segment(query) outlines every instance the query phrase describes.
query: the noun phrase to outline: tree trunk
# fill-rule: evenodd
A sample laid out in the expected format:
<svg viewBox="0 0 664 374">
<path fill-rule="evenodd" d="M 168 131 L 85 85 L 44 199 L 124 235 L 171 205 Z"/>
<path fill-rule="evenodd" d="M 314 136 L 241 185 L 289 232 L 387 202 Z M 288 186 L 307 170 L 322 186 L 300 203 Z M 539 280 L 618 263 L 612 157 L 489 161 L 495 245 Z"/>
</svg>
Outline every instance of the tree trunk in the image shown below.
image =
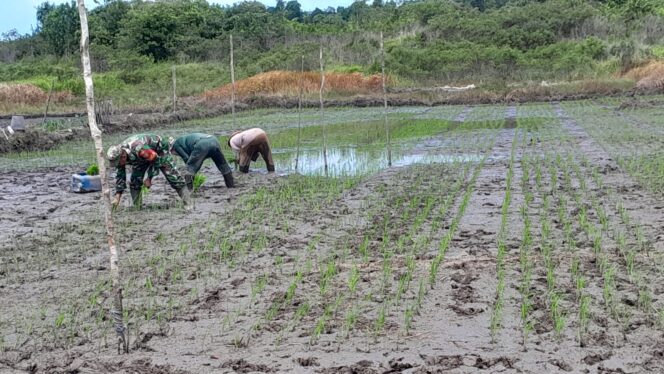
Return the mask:
<svg viewBox="0 0 664 374">
<path fill-rule="evenodd" d="M 101 133 L 96 123 L 94 104 L 94 92 L 89 52 L 89 36 L 87 16 L 84 0 L 77 0 L 81 26 L 81 56 L 86 93 L 87 116 L 92 137 L 95 145 L 97 162 L 102 183 L 102 199 L 107 240 L 110 254 L 110 268 L 113 298 L 114 300 L 111 314 L 118 337 L 118 352 L 128 353 L 128 340 L 126 334 L 126 330 L 123 319 L 122 292 L 118 262 L 118 255 L 115 240 L 115 231 L 111 211 L 110 190 L 107 181 L 107 171 Z"/>
<path fill-rule="evenodd" d="M 42 126 L 44 124 L 49 110 L 51 99 L 55 81 L 56 79 L 54 78 L 51 83 L 48 96 L 44 114 L 42 122 Z"/>
</svg>

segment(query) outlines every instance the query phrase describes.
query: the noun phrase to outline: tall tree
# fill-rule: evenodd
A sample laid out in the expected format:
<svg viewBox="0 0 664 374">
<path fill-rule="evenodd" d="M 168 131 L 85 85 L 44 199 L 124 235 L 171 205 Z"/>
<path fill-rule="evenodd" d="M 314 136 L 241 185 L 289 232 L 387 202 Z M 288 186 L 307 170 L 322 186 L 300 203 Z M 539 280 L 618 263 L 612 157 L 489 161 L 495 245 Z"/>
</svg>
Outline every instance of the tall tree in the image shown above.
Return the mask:
<svg viewBox="0 0 664 374">
<path fill-rule="evenodd" d="M 73 53 L 78 49 L 77 42 L 79 31 L 79 19 L 76 8 L 75 1 L 69 3 L 65 3 L 58 5 L 52 5 L 48 3 L 44 3 L 38 6 L 37 13 L 39 34 L 46 42 L 48 46 L 48 52 L 61 56 Z"/>
<path fill-rule="evenodd" d="M 286 18 L 290 20 L 301 20 L 302 16 L 302 12 L 300 3 L 296 0 L 292 0 L 287 2 L 285 6 Z"/>
</svg>

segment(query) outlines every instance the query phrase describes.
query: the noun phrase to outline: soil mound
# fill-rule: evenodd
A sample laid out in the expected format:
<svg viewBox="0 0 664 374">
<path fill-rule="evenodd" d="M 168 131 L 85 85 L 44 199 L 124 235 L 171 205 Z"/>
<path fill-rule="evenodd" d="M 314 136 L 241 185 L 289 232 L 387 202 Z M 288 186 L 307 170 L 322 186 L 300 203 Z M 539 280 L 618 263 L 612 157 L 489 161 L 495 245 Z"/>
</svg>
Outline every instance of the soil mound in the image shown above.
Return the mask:
<svg viewBox="0 0 664 374">
<path fill-rule="evenodd" d="M 48 97 L 48 93 L 36 86 L 31 84 L 14 84 L 0 83 L 0 103 L 15 104 L 35 104 L 44 103 Z M 53 92 L 51 99 L 54 102 L 61 102 L 73 99 L 71 92 Z"/>
<path fill-rule="evenodd" d="M 261 95 L 279 95 L 298 96 L 301 81 L 304 94 L 310 94 L 317 93 L 320 88 L 320 72 L 313 72 L 270 71 L 236 82 L 236 96 L 245 97 Z M 325 72 L 325 91 L 347 94 L 363 94 L 376 93 L 381 90 L 381 79 L 380 75 L 365 76 L 359 73 L 335 73 Z M 232 85 L 228 84 L 206 92 L 202 95 L 207 99 L 227 98 L 231 96 L 232 90 Z"/>
<path fill-rule="evenodd" d="M 636 88 L 642 90 L 659 90 L 664 89 L 664 61 L 651 61 L 651 62 L 643 66 L 631 70 L 624 75 L 637 81 Z"/>
</svg>

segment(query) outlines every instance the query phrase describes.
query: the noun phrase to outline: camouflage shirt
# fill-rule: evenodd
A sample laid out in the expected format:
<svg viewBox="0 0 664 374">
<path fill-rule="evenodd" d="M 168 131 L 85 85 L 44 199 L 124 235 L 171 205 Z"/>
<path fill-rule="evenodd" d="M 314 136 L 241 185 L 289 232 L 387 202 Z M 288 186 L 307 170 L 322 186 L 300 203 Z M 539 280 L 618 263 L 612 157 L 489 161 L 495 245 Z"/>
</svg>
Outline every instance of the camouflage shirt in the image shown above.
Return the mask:
<svg viewBox="0 0 664 374">
<path fill-rule="evenodd" d="M 131 136 L 123 141 L 120 145 L 123 150 L 128 151 L 127 160 L 127 164 L 132 166 L 135 169 L 142 169 L 147 168 L 148 178 L 152 178 L 159 174 L 159 170 L 163 163 L 167 163 L 172 162 L 168 149 L 169 147 L 167 139 L 163 139 L 159 136 L 154 134 L 137 134 Z M 126 166 L 122 166 L 118 165 L 116 172 L 116 193 L 120 193 L 126 190 Z M 157 153 L 158 157 L 154 162 L 150 162 L 140 157 L 139 152 L 147 149 L 152 149 Z"/>
</svg>

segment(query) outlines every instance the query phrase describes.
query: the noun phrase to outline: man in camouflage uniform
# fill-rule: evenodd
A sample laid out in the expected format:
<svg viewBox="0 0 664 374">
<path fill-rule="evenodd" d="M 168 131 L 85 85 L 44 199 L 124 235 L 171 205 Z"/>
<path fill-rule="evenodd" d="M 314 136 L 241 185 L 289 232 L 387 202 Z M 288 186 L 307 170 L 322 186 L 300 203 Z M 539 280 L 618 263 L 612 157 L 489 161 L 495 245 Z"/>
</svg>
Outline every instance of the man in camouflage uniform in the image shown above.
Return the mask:
<svg viewBox="0 0 664 374">
<path fill-rule="evenodd" d="M 168 142 L 154 134 L 137 134 L 126 139 L 118 145 L 113 146 L 108 149 L 107 156 L 112 165 L 116 165 L 116 192 L 113 204 L 114 208 L 119 205 L 122 194 L 126 189 L 126 165 L 132 165 L 132 170 L 130 181 L 130 191 L 134 205 L 138 207 L 141 201 L 141 188 L 144 183 L 143 179 L 147 171 L 148 177 L 145 181 L 145 187 L 150 188 L 152 184 L 152 178 L 158 175 L 160 169 L 171 186 L 182 199 L 186 207 L 190 206 L 190 197 L 189 192 L 185 187 L 185 182 L 176 169 L 171 155 L 168 151 Z"/>
<path fill-rule="evenodd" d="M 234 187 L 234 184 L 232 172 L 221 150 L 221 146 L 219 142 L 214 136 L 200 133 L 192 133 L 175 139 L 171 138 L 169 139 L 171 154 L 178 154 L 186 164 L 184 175 L 187 186 L 191 191 L 193 184 L 193 177 L 200 169 L 205 159 L 211 158 L 224 178 L 225 184 L 228 188 Z"/>
</svg>

